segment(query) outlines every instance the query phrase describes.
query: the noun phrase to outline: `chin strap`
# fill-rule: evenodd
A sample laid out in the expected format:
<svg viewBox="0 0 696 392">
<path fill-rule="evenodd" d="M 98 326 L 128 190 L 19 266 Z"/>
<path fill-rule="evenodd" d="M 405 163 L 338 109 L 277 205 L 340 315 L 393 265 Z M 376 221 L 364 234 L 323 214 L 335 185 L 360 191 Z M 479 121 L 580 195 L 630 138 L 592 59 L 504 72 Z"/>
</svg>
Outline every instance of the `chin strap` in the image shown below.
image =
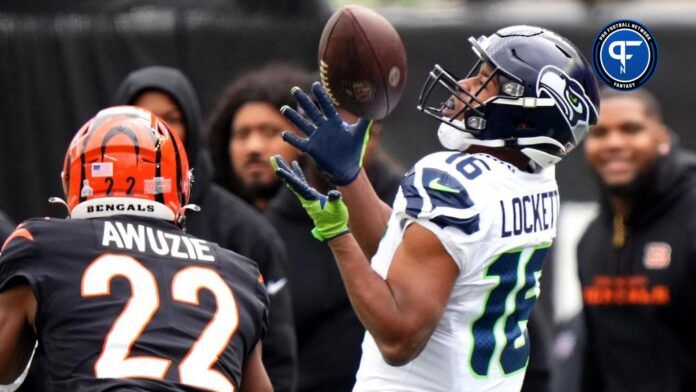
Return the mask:
<svg viewBox="0 0 696 392">
<path fill-rule="evenodd" d="M 476 138 L 470 133 L 463 130 L 466 129 L 463 121 L 459 120 L 451 120 L 452 125 L 446 122 L 442 122 L 438 129 L 438 138 L 442 146 L 449 150 L 464 151 L 468 149 L 471 145 L 498 148 L 509 146 L 511 141 L 515 147 L 519 147 L 521 152 L 529 158 L 532 169 L 537 172 L 547 167 L 552 166 L 559 162 L 568 150 L 556 140 L 552 138 L 544 136 L 530 137 L 525 137 L 509 140 L 500 139 L 486 140 L 481 140 Z M 561 156 L 559 156 L 545 152 L 542 148 L 536 147 L 544 144 L 552 146 L 560 152 Z"/>
<path fill-rule="evenodd" d="M 69 206 L 66 201 L 61 198 L 57 197 L 49 197 L 48 202 L 52 204 L 60 204 L 64 206 L 65 207 L 68 214 L 69 216 L 70 214 Z"/>
<path fill-rule="evenodd" d="M 200 212 L 201 210 L 200 206 L 196 204 L 187 204 L 183 206 L 177 211 L 175 218 L 175 223 L 179 226 L 183 228 L 184 227 L 185 219 L 185 213 L 188 209 L 189 210 L 196 212 Z"/>
<path fill-rule="evenodd" d="M 502 139 L 486 140 L 481 140 L 476 138 L 470 133 L 456 127 L 445 122 L 442 122 L 438 129 L 438 138 L 442 146 L 448 149 L 458 151 L 463 151 L 467 149 L 472 145 L 475 145 L 489 147 L 505 147 L 506 141 Z M 466 129 L 462 120 L 452 120 L 451 122 Z"/>
</svg>

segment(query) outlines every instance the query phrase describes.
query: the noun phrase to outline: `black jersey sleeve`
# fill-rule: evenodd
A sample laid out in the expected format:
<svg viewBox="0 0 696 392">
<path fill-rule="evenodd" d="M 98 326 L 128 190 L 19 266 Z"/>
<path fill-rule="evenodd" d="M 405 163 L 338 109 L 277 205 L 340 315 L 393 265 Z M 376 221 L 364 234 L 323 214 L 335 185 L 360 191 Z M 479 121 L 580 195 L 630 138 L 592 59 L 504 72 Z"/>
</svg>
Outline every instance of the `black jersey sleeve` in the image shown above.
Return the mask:
<svg viewBox="0 0 696 392">
<path fill-rule="evenodd" d="M 31 286 L 36 296 L 40 295 L 41 283 L 43 279 L 38 268 L 36 268 L 37 256 L 37 248 L 31 228 L 26 224 L 22 224 L 16 228 L 4 243 L 0 257 L 0 292 L 7 289 L 22 281 L 27 281 Z"/>
<path fill-rule="evenodd" d="M 262 321 L 260 325 L 260 334 L 259 332 L 260 339 L 263 339 L 266 335 L 269 325 L 269 312 L 270 302 L 268 293 L 262 277 L 263 276 L 259 275 L 258 283 L 255 289 L 256 297 L 264 304 L 264 308 L 262 316 Z"/>
</svg>

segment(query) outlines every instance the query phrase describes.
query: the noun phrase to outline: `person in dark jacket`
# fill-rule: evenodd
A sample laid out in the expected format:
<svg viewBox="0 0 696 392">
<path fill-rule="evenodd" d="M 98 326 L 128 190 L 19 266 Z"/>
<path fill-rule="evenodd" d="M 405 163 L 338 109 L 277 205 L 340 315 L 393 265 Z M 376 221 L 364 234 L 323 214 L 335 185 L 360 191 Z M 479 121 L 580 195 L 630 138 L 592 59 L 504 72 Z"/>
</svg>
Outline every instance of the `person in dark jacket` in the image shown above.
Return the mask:
<svg viewBox="0 0 696 392">
<path fill-rule="evenodd" d="M 296 343 L 290 291 L 287 282 L 287 261 L 282 242 L 274 228 L 258 213 L 237 197 L 211 181 L 213 173 L 211 160 L 200 131 L 201 123 L 200 107 L 194 91 L 187 77 L 177 69 L 156 66 L 141 69 L 129 74 L 119 88 L 114 100 L 115 104 L 129 104 L 146 108 L 163 118 L 183 140 L 192 166 L 194 178 L 190 202 L 201 206 L 201 211 L 187 213 L 186 231 L 200 238 L 218 243 L 223 247 L 243 255 L 257 262 L 266 283 L 270 299 L 269 330 L 263 340 L 263 361 L 276 391 L 293 391 L 297 375 Z"/>
<path fill-rule="evenodd" d="M 352 390 L 359 361 L 364 330 L 351 306 L 328 245 L 315 241 L 310 232 L 313 225 L 291 191 L 282 186 L 269 163 L 270 155 L 279 154 L 290 160 L 299 159 L 308 170 L 310 181 L 320 189 L 327 189 L 329 184 L 307 159 L 281 140 L 280 133 L 284 130 L 293 130 L 292 125 L 278 112 L 281 106 L 295 102 L 289 92 L 293 86 L 307 86 L 311 80 L 311 75 L 302 69 L 284 64 L 272 64 L 242 76 L 228 87 L 210 121 L 210 140 L 218 181 L 262 211 L 284 239 L 290 259 L 290 281 L 298 342 L 299 368 L 299 391 L 326 391 L 339 392 Z M 383 153 L 376 151 L 366 156 L 366 168 L 382 198 L 391 204 L 403 174 Z"/>
<path fill-rule="evenodd" d="M 600 213 L 587 229 L 578 246 L 579 277 L 582 285 L 587 342 L 584 359 L 583 391 L 696 391 L 696 338 L 689 320 L 696 310 L 696 198 L 696 155 L 674 146 L 655 98 L 642 90 L 626 93 L 605 91 L 598 123 L 585 140 L 585 154 L 591 170 L 598 178 L 602 195 Z"/>
</svg>

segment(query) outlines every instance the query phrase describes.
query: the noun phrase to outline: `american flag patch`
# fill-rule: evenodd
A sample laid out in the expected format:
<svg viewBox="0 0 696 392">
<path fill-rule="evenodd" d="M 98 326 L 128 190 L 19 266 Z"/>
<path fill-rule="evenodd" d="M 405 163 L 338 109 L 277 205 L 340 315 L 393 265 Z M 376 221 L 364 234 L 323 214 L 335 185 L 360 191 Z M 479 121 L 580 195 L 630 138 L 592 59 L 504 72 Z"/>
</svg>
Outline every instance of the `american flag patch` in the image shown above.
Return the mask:
<svg viewBox="0 0 696 392">
<path fill-rule="evenodd" d="M 113 177 L 113 164 L 110 162 L 101 162 L 99 163 L 91 163 L 91 177 Z"/>
<path fill-rule="evenodd" d="M 159 177 L 155 177 L 144 181 L 145 193 L 148 194 L 156 194 L 169 193 L 171 190 L 171 180 L 167 178 Z"/>
<path fill-rule="evenodd" d="M 668 267 L 671 261 L 671 247 L 669 244 L 662 242 L 651 242 L 645 245 L 643 262 L 645 267 L 648 269 L 664 269 Z"/>
</svg>

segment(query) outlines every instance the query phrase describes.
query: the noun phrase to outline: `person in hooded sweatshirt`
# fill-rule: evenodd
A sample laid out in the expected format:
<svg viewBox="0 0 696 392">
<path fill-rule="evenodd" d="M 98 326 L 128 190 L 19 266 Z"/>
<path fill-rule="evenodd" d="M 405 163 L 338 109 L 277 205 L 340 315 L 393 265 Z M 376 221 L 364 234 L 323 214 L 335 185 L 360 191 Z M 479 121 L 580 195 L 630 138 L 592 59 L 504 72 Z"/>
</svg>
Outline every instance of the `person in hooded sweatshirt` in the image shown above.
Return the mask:
<svg viewBox="0 0 696 392">
<path fill-rule="evenodd" d="M 645 90 L 622 93 L 608 90 L 603 93 L 598 123 L 587 137 L 584 148 L 589 167 L 598 180 L 602 193 L 600 213 L 587 229 L 578 246 L 578 266 L 583 295 L 587 343 L 584 358 L 582 391 L 696 391 L 696 337 L 689 319 L 696 311 L 696 176 L 696 155 L 676 147 L 663 120 L 657 100 Z"/>
<path fill-rule="evenodd" d="M 165 120 L 184 142 L 193 170 L 194 182 L 189 203 L 200 205 L 201 211 L 187 213 L 186 232 L 206 240 L 215 242 L 224 247 L 256 261 L 264 278 L 270 299 L 269 329 L 262 343 L 263 361 L 276 391 L 294 391 L 297 375 L 297 354 L 291 298 L 286 273 L 287 269 L 284 245 L 274 228 L 257 212 L 236 196 L 211 181 L 213 167 L 201 133 L 201 116 L 199 103 L 191 83 L 183 73 L 176 69 L 158 66 L 151 66 L 130 73 L 121 84 L 116 93 L 114 104 L 128 104 L 146 108 Z"/>
</svg>

